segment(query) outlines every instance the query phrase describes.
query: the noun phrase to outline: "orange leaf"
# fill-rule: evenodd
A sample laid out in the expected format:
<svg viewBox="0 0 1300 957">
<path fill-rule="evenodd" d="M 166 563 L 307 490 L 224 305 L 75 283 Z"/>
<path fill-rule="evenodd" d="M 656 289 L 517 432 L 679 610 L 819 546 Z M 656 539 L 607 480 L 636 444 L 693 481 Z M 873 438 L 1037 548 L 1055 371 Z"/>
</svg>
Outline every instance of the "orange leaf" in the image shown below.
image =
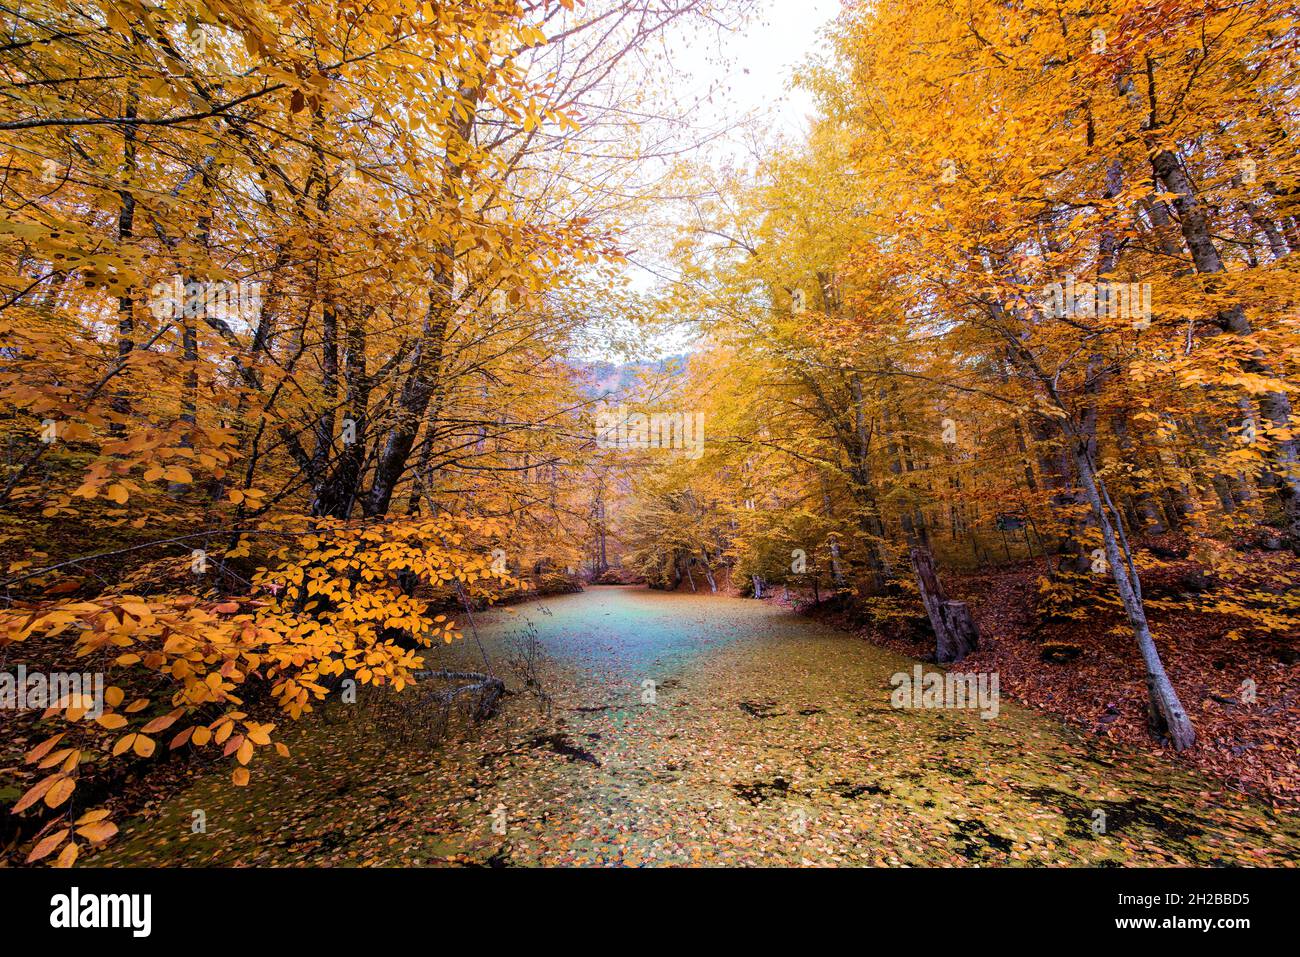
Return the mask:
<svg viewBox="0 0 1300 957">
<path fill-rule="evenodd" d="M 77 828 L 76 833 L 92 843 L 100 843 L 107 840 L 118 832 L 118 827 L 113 823 L 105 821 L 90 824 Z"/>
<path fill-rule="evenodd" d="M 75 843 L 69 843 L 60 854 L 56 862 L 56 866 L 61 867 L 71 867 L 78 855 L 80 846 Z"/>
<path fill-rule="evenodd" d="M 154 719 L 141 728 L 141 733 L 154 733 L 165 729 L 175 722 L 179 716 L 183 713 L 183 709 L 178 709 L 168 714 Z"/>
<path fill-rule="evenodd" d="M 51 751 L 54 746 L 65 736 L 66 732 L 62 732 L 49 738 L 31 750 L 25 757 L 25 761 L 29 763 L 36 762 Z"/>
<path fill-rule="evenodd" d="M 260 726 L 255 725 L 249 728 L 247 735 L 249 739 L 255 744 L 261 746 L 266 746 L 270 744 L 270 740 L 268 732 L 274 725 Z"/>
<path fill-rule="evenodd" d="M 57 779 L 44 795 L 44 802 L 51 808 L 57 807 L 67 801 L 75 789 L 77 783 L 70 777 L 64 776 Z"/>
<path fill-rule="evenodd" d="M 39 782 L 26 792 L 13 808 L 12 813 L 20 813 L 40 800 L 58 778 L 58 773 L 48 777 Z"/>
<path fill-rule="evenodd" d="M 73 753 L 74 749 L 70 748 L 65 748 L 52 752 L 37 766 L 42 769 L 51 767 L 63 761 L 69 754 Z"/>
<path fill-rule="evenodd" d="M 26 859 L 26 863 L 31 863 L 47 856 L 70 835 L 70 829 L 63 828 L 47 836 L 37 844 Z"/>
</svg>

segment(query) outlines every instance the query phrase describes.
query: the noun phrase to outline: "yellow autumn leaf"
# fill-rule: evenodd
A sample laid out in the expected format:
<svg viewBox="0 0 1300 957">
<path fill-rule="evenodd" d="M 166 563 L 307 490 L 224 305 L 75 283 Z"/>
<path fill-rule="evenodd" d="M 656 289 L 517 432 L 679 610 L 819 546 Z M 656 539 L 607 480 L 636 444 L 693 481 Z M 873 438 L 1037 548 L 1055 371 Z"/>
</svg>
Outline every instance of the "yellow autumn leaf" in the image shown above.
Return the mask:
<svg viewBox="0 0 1300 957">
<path fill-rule="evenodd" d="M 44 803 L 51 808 L 58 807 L 69 799 L 75 789 L 76 783 L 74 779 L 65 776 L 57 779 L 44 794 Z"/>
<path fill-rule="evenodd" d="M 79 846 L 75 843 L 69 843 L 63 849 L 56 861 L 56 866 L 63 868 L 71 867 L 75 862 L 79 853 Z"/>
<path fill-rule="evenodd" d="M 273 729 L 274 725 L 268 725 L 264 726 L 249 726 L 247 733 L 248 739 L 257 745 L 262 746 L 270 745 L 270 738 L 268 732 Z"/>
<path fill-rule="evenodd" d="M 76 833 L 92 843 L 100 843 L 107 840 L 118 832 L 118 826 L 105 820 L 97 823 L 92 823 L 76 828 Z"/>
</svg>

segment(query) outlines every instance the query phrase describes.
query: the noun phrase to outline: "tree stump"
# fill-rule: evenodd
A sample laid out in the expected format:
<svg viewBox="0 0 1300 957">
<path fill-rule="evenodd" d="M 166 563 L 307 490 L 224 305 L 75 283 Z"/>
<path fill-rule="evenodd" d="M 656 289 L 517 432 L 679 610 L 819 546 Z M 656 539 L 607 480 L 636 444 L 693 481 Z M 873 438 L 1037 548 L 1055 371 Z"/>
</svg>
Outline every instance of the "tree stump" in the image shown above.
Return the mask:
<svg viewBox="0 0 1300 957">
<path fill-rule="evenodd" d="M 936 662 L 941 663 L 958 662 L 978 647 L 978 631 L 968 606 L 964 602 L 948 599 L 937 577 L 932 556 L 927 548 L 913 547 L 910 551 L 910 558 L 916 577 L 921 599 L 936 637 Z"/>
</svg>

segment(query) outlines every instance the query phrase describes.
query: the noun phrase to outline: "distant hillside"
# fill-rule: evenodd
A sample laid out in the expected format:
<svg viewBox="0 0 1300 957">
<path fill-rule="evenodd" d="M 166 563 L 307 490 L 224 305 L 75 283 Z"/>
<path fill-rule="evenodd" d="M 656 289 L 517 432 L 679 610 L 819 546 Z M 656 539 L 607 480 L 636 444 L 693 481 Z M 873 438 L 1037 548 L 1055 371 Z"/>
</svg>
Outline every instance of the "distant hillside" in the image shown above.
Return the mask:
<svg viewBox="0 0 1300 957">
<path fill-rule="evenodd" d="M 593 398 L 604 396 L 616 396 L 625 394 L 634 388 L 645 373 L 656 374 L 679 374 L 685 365 L 685 355 L 677 355 L 650 362 L 619 363 L 597 360 L 592 361 L 576 360 L 569 362 L 582 381 L 584 393 Z"/>
</svg>

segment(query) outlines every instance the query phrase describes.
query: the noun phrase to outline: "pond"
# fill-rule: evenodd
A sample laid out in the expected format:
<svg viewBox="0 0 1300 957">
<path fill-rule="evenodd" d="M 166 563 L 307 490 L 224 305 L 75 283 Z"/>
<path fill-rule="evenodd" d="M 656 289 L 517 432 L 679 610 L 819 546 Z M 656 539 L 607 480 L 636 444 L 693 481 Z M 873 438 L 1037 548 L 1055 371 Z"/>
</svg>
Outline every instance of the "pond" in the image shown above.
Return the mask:
<svg viewBox="0 0 1300 957">
<path fill-rule="evenodd" d="M 258 757 L 250 786 L 236 789 L 220 763 L 180 795 L 128 823 L 120 840 L 95 860 L 99 864 L 652 865 L 1139 865 L 1294 864 L 1300 857 L 1300 830 L 1293 816 L 1279 815 L 1157 756 L 1116 749 L 1002 698 L 991 710 L 986 697 L 962 707 L 893 707 L 900 672 L 911 678 L 916 662 L 770 604 L 710 595 L 668 594 L 629 587 L 594 587 L 585 592 L 476 615 L 482 646 L 513 690 L 522 688 L 503 663 L 530 629 L 545 654 L 539 669 L 550 707 L 525 694 L 513 695 L 491 721 L 454 728 L 442 743 L 409 728 L 400 733 L 362 697 L 357 705 L 332 704 L 324 715 L 288 730 L 291 758 Z M 480 648 L 469 633 L 464 641 L 429 654 L 433 668 L 481 667 Z M 406 707 L 396 695 L 386 709 Z"/>
</svg>

